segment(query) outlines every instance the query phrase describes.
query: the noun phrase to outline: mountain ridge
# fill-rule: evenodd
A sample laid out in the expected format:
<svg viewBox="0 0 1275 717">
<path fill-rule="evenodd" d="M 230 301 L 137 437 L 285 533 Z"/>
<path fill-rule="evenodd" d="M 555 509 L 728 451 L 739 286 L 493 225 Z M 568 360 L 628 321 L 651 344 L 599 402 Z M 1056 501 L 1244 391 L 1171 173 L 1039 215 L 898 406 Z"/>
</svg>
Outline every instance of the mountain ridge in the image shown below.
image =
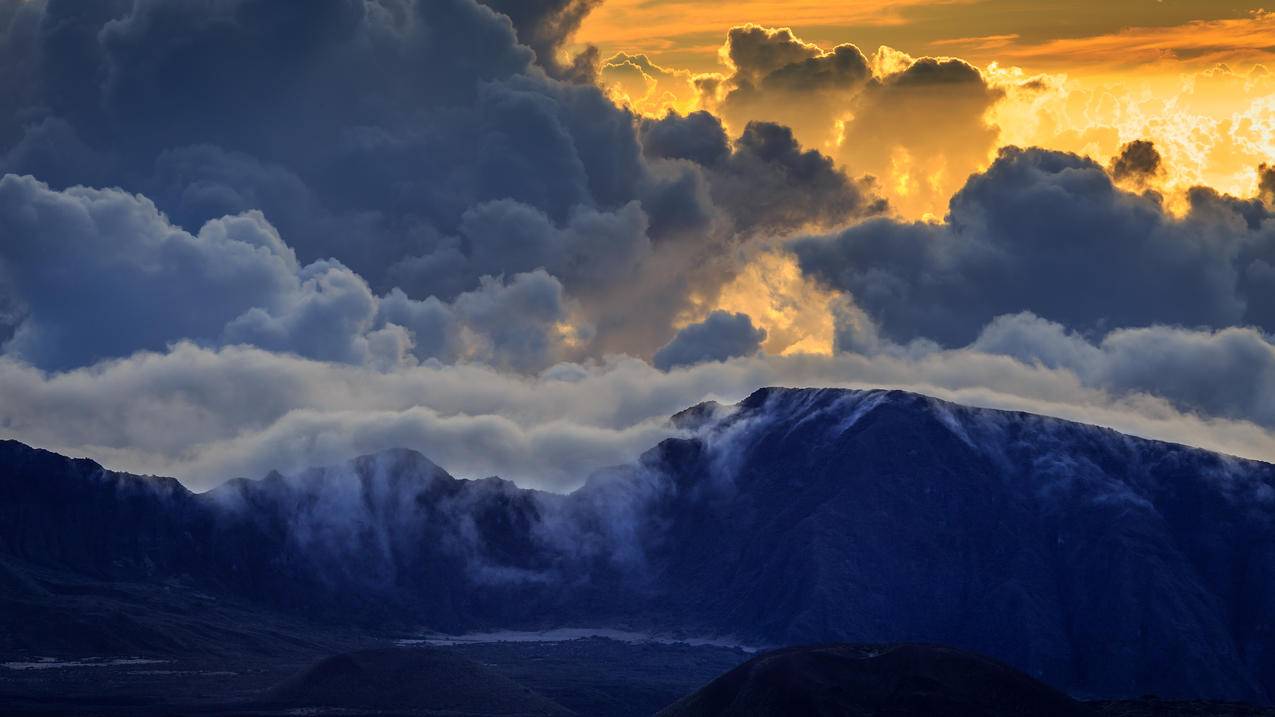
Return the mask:
<svg viewBox="0 0 1275 717">
<path fill-rule="evenodd" d="M 940 642 L 992 655 L 1079 696 L 1179 695 L 1268 701 L 1275 686 L 1275 466 L 1048 417 L 968 407 L 904 391 L 762 388 L 734 406 L 702 403 L 672 417 L 684 434 L 661 442 L 634 463 L 600 471 L 570 495 L 529 491 L 502 479 L 458 480 L 416 451 L 394 450 L 288 476 L 231 481 L 207 493 L 193 494 L 175 481 L 116 474 L 93 463 L 0 443 L 1 554 L 15 561 L 112 580 L 175 581 L 308 619 L 381 628 L 463 630 L 597 623 L 730 635 L 761 645 L 812 642 Z"/>
</svg>

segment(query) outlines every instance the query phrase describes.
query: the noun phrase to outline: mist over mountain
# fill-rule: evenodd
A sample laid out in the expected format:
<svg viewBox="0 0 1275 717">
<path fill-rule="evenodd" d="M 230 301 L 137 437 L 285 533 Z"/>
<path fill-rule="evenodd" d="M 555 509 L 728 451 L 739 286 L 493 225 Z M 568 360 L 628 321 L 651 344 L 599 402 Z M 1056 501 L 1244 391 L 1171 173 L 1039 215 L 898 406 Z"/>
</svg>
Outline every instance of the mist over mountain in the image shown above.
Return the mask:
<svg viewBox="0 0 1275 717">
<path fill-rule="evenodd" d="M 6 649 L 33 649 L 50 636 L 33 633 L 23 616 L 47 602 L 44 633 L 77 609 L 45 600 L 54 575 L 195 592 L 293 619 L 368 629 L 460 631 L 593 625 L 729 637 L 751 644 L 926 642 L 951 645 L 992 656 L 1076 697 L 1161 695 L 1267 702 L 1275 692 L 1275 467 L 1053 418 L 961 406 L 899 391 L 761 389 L 733 407 L 703 403 L 672 418 L 680 436 L 665 440 L 631 465 L 600 471 L 570 495 L 525 490 L 497 478 L 458 480 L 417 452 L 391 451 L 295 475 L 233 480 L 208 493 L 191 493 L 175 480 L 117 473 L 10 441 L 0 444 L 0 634 Z M 127 626 L 92 647 L 128 638 Z"/>
</svg>

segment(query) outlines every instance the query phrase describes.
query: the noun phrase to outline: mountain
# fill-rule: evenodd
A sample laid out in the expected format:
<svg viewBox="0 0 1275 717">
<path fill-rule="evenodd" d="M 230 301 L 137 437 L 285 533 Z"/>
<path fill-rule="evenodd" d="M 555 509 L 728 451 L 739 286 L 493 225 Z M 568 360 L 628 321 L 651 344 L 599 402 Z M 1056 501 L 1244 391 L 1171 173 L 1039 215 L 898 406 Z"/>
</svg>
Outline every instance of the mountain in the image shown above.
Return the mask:
<svg viewBox="0 0 1275 717">
<path fill-rule="evenodd" d="M 655 458 L 679 493 L 659 519 L 667 547 L 659 559 L 667 614 L 694 614 L 706 628 L 740 632 L 779 644 L 888 641 L 950 644 L 997 657 L 1075 695 L 1205 695 L 1265 700 L 1275 686 L 1275 467 L 1189 448 L 1129 437 L 1109 430 L 1027 414 L 968 408 L 908 393 L 764 389 L 730 409 L 700 408 L 698 414 L 714 414 L 693 438 L 663 443 Z"/>
<path fill-rule="evenodd" d="M 1265 702 L 1275 693 L 1275 467 L 1036 415 L 971 408 L 899 391 L 762 389 L 735 406 L 701 404 L 672 418 L 682 435 L 663 442 L 633 464 L 601 471 L 568 496 L 525 490 L 499 479 L 457 480 L 416 452 L 392 451 L 294 475 L 231 481 L 208 493 L 192 494 L 174 480 L 125 475 L 11 442 L 0 443 L 0 601 L 47 626 L 51 604 L 74 620 L 84 601 L 50 603 L 40 594 L 89 583 L 98 591 L 164 585 L 166 595 L 214 597 L 226 611 L 259 609 L 279 619 L 381 630 L 426 628 L 445 631 L 595 625 L 732 637 L 751 644 L 844 643 L 942 643 L 992 656 L 1075 696 L 1217 698 Z M 78 639 L 20 617 L 0 618 L 0 649 L 31 648 L 50 638 L 72 650 Z M 141 629 L 188 644 L 199 630 L 150 623 L 150 609 L 117 630 L 120 640 Z"/>
<path fill-rule="evenodd" d="M 367 711 L 377 710 L 406 714 L 452 714 L 517 717 L 570 715 L 574 713 L 482 664 L 443 650 L 389 648 L 354 651 L 324 658 L 268 691 L 264 699 L 266 705 L 302 712 L 322 708 Z"/>
<path fill-rule="evenodd" d="M 781 717 L 788 715 L 851 717 L 882 715 L 925 715 L 929 717 L 1083 717 L 1093 712 L 1063 694 L 1003 664 L 975 655 L 943 647 L 906 645 L 876 648 L 848 645 L 826 646 L 787 648 L 759 655 L 662 711 L 656 717 Z"/>
</svg>

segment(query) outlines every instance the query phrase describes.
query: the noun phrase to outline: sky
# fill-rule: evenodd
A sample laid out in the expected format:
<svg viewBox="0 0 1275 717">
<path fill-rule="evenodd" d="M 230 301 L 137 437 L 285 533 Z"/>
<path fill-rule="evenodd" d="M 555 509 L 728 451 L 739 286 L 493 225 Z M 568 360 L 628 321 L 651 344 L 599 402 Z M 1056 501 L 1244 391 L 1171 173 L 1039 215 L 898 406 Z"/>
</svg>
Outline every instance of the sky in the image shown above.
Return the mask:
<svg viewBox="0 0 1275 717">
<path fill-rule="evenodd" d="M 417 449 L 461 477 L 497 475 L 545 490 L 570 491 L 599 468 L 629 461 L 675 431 L 666 417 L 707 398 L 731 402 L 764 385 L 908 388 L 974 405 L 1032 411 L 1258 459 L 1275 460 L 1275 131 L 1275 16 L 1256 4 L 1175 0 L 1082 1 L 698 2 L 683 0 L 256 0 L 0 0 L 0 276 L 0 436 L 99 461 L 114 469 L 178 477 L 195 490 L 395 447 Z"/>
</svg>

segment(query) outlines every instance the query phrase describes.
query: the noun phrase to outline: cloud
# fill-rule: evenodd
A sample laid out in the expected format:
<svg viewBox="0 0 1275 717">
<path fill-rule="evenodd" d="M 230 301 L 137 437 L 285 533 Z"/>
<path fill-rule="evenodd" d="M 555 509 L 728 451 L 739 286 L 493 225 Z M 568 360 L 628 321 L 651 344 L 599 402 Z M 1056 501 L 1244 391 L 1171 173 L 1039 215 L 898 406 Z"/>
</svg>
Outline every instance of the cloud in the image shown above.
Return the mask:
<svg viewBox="0 0 1275 717">
<path fill-rule="evenodd" d="M 675 434 L 666 417 L 706 398 L 733 403 L 764 385 L 902 387 L 973 405 L 1022 410 L 1112 427 L 1127 432 L 1267 460 L 1275 459 L 1275 435 L 1252 420 L 1209 417 L 1150 394 L 1093 387 L 1076 371 L 969 348 L 935 352 L 742 357 L 663 372 L 637 359 L 618 358 L 599 364 L 562 364 L 535 376 L 521 376 L 479 365 L 424 363 L 387 372 L 370 367 L 319 361 L 247 347 L 208 348 L 182 342 L 164 353 L 142 353 L 87 369 L 49 374 L 12 359 L 0 359 L 0 422 L 8 436 L 65 453 L 92 456 L 112 468 L 176 476 L 195 488 L 208 488 L 232 476 L 262 476 L 274 467 L 288 474 L 312 465 L 338 463 L 353 455 L 397 447 L 416 448 L 455 474 L 470 478 L 496 474 L 531 487 L 563 490 L 578 486 L 594 469 L 631 460 L 664 437 Z M 1243 404 L 1235 404 L 1234 415 L 1244 416 Z"/>
<path fill-rule="evenodd" d="M 724 126 L 715 116 L 703 111 L 684 116 L 670 113 L 660 119 L 644 119 L 640 130 L 645 153 L 653 158 L 682 159 L 698 163 L 705 169 L 714 204 L 726 212 L 736 231 L 782 233 L 813 226 L 838 226 L 857 217 L 885 212 L 886 202 L 875 195 L 876 186 L 869 180 L 849 178 L 829 157 L 800 145 L 789 127 L 767 122 L 750 122 L 733 144 L 728 142 Z"/>
<path fill-rule="evenodd" d="M 770 121 L 790 126 L 803 144 L 829 152 L 846 167 L 878 177 L 893 206 L 910 217 L 939 212 L 944 202 L 971 172 L 983 168 L 996 144 L 999 129 L 987 121 L 990 110 L 1003 98 L 1003 91 L 990 85 L 980 71 L 962 60 L 950 58 L 915 58 L 884 46 L 871 58 L 849 43 L 826 51 L 795 36 L 791 30 L 748 25 L 732 28 L 720 53 L 731 73 L 719 84 L 720 102 L 710 103 L 732 127 L 741 127 L 752 121 Z"/>
<path fill-rule="evenodd" d="M 1009 356 L 1028 364 L 1038 363 L 1051 369 L 1063 369 L 1075 373 L 1087 385 L 1117 394 L 1139 393 L 1164 397 L 1181 408 L 1213 416 L 1252 421 L 1267 428 L 1275 428 L 1275 346 L 1270 336 L 1257 330 L 1241 328 L 1201 331 L 1161 326 L 1111 331 L 1094 343 L 1058 324 L 1025 313 L 999 317 L 986 327 L 969 348 L 979 352 Z"/>
<path fill-rule="evenodd" d="M 649 221 L 639 202 L 631 202 L 610 213 L 581 207 L 572 211 L 564 227 L 556 228 L 546 214 L 530 206 L 509 200 L 500 200 L 476 205 L 462 216 L 459 234 L 469 245 L 471 270 L 485 275 L 546 269 L 573 289 L 585 293 L 606 288 L 610 283 L 631 275 L 650 254 L 652 247 L 648 233 Z"/>
<path fill-rule="evenodd" d="M 774 29 L 748 25 L 732 28 L 720 53 L 731 72 L 726 79 L 719 109 L 724 119 L 737 129 L 755 120 L 773 121 L 791 127 L 806 144 L 819 148 L 829 142 L 836 121 L 852 113 L 852 103 L 873 78 L 869 61 L 857 47 L 847 44 L 825 51 L 796 37 L 789 28 Z"/>
<path fill-rule="evenodd" d="M 595 2 L 578 0 L 524 2 L 320 0 L 299 11 L 262 0 L 216 0 L 205 3 L 98 3 L 89 9 L 42 1 L 4 5 L 0 52 L 6 60 L 1 89 L 8 100 L 0 116 L 0 171 L 30 174 L 59 190 L 77 185 L 114 187 L 145 195 L 177 226 L 194 236 L 210 220 L 257 211 L 279 232 L 303 265 L 332 259 L 362 279 L 376 296 L 397 288 L 415 301 L 434 296 L 445 302 L 480 288 L 483 277 L 547 270 L 572 294 L 592 299 L 620 276 L 635 276 L 659 310 L 600 321 L 595 350 L 651 350 L 672 335 L 671 320 L 686 307 L 692 289 L 724 280 L 730 267 L 685 261 L 688 256 L 720 254 L 730 235 L 713 227 L 723 210 L 713 206 L 698 169 L 653 165 L 642 156 L 634 114 L 613 104 L 598 87 L 575 81 L 577 66 L 557 53 Z M 236 330 L 261 341 L 287 333 L 264 304 L 253 325 Z M 529 222 L 520 228 L 505 222 L 520 212 Z M 333 346 L 327 355 L 348 355 L 354 348 Z M 120 356 L 121 346 L 97 353 Z"/>
<path fill-rule="evenodd" d="M 519 370 L 537 370 L 554 362 L 560 355 L 564 329 L 558 328 L 568 320 L 562 284 L 541 269 L 529 273 L 517 275 L 508 284 L 486 277 L 478 290 L 460 295 L 453 306 L 462 325 L 475 334 L 476 346 L 469 348 L 469 355 L 495 367 Z"/>
<path fill-rule="evenodd" d="M 1259 179 L 1258 196 L 1270 207 L 1275 207 L 1275 166 L 1271 166 L 1263 164 L 1259 168 Z"/>
<path fill-rule="evenodd" d="M 369 359 L 369 344 L 367 336 L 376 315 L 377 300 L 363 280 L 338 263 L 319 261 L 300 269 L 296 278 L 299 283 L 287 297 L 277 300 L 275 311 L 254 306 L 229 322 L 222 332 L 222 342 L 249 344 L 275 350 L 293 352 L 320 359 L 361 363 Z M 380 360 L 392 362 L 397 358 L 392 355 Z"/>
<path fill-rule="evenodd" d="M 148 199 L 116 190 L 73 188 L 60 193 L 30 177 L 7 175 L 0 179 L 0 267 L 0 286 L 20 312 L 4 351 L 47 368 L 69 368 L 143 349 L 159 349 L 179 338 L 213 339 L 230 321 L 257 306 L 280 311 L 290 295 L 302 290 L 296 256 L 258 212 L 208 222 L 196 236 L 171 225 Z"/>
<path fill-rule="evenodd" d="M 536 51 L 537 59 L 549 74 L 560 79 L 591 81 L 596 74 L 597 50 L 591 46 L 569 58 L 563 58 L 563 47 L 577 31 L 587 15 L 602 4 L 603 0 L 481 0 L 484 4 L 509 17 L 516 29 L 519 41 Z"/>
<path fill-rule="evenodd" d="M 713 166 L 727 159 L 731 153 L 731 144 L 723 124 L 716 116 L 706 111 L 701 110 L 684 115 L 669 111 L 662 118 L 642 120 L 641 135 L 644 152 L 651 157 L 665 159 L 683 159 L 707 166 Z"/>
<path fill-rule="evenodd" d="M 1246 68 L 1217 65 L 1201 69 L 1169 65 L 1133 74 L 1097 77 L 1069 74 L 1029 74 L 1019 68 L 993 64 L 985 72 L 992 84 L 1005 92 L 1007 97 L 996 105 L 991 116 L 1001 131 L 1001 144 L 1044 147 L 1087 155 L 1105 163 L 1118 157 L 1124 144 L 1134 141 L 1152 141 L 1163 160 L 1163 171 L 1150 185 L 1179 211 L 1183 209 L 1182 196 L 1194 186 L 1205 185 L 1238 196 L 1251 196 L 1256 190 L 1257 178 L 1252 169 L 1273 156 L 1271 107 L 1275 76 L 1261 64 Z"/>
<path fill-rule="evenodd" d="M 1270 458 L 1268 333 L 1275 325 L 1270 172 L 1255 174 L 1269 122 L 1260 103 L 1224 123 L 1173 123 L 1163 111 L 1136 133 L 1105 118 L 1142 117 L 1147 103 L 1117 92 L 1059 100 L 1095 122 L 1075 127 L 1024 98 L 1054 97 L 1060 81 L 882 49 L 868 57 L 851 44 L 825 50 L 786 31 L 754 26 L 732 29 L 724 49 L 728 75 L 694 76 L 632 53 L 612 57 L 603 73 L 624 73 L 630 107 L 587 81 L 598 57 L 563 52 L 596 1 L 318 0 L 303 7 L 257 0 L 0 1 L 0 422 L 5 434 L 143 472 L 175 473 L 197 485 L 407 445 L 466 475 L 500 474 L 546 488 L 572 487 L 598 466 L 625 462 L 672 431 L 664 417 L 703 398 L 735 399 L 764 384 L 885 385 L 917 388 L 960 400 L 1049 413 Z M 999 134 L 988 108 L 1001 109 L 1004 95 L 1027 102 L 1044 131 L 1072 131 L 1105 160 L 1133 136 L 1153 140 L 1173 178 L 1190 158 L 1177 138 L 1226 129 L 1214 151 L 1242 161 L 1245 200 L 1200 187 L 1177 200 L 1122 191 L 1098 162 L 1040 150 L 1010 150 L 980 175 Z M 1238 85 L 1260 94 L 1266 75 L 1220 71 L 1193 78 L 1180 107 L 1204 104 Z M 942 222 L 885 219 L 887 194 L 903 216 L 939 215 L 951 190 L 963 184 Z M 1223 390 L 1207 391 L 1208 371 L 1240 377 Z M 1151 165 L 1131 149 L 1116 165 L 1140 172 Z M 680 112 L 638 116 L 659 105 Z"/>
<path fill-rule="evenodd" d="M 709 361 L 721 361 L 731 358 L 753 354 L 759 350 L 766 337 L 766 331 L 754 327 L 750 317 L 744 314 L 713 311 L 704 321 L 689 325 L 681 330 L 670 342 L 656 352 L 652 362 L 655 367 L 664 370 Z"/>
<path fill-rule="evenodd" d="M 904 68 L 884 75 L 879 82 L 869 85 L 856 104 L 853 121 L 846 124 L 840 139 L 838 158 L 848 165 L 882 177 L 883 188 L 894 204 L 912 217 L 923 213 L 940 214 L 948 197 L 970 174 L 984 167 L 996 146 L 999 129 L 987 121 L 989 111 L 1002 97 L 1001 91 L 990 86 L 979 70 L 961 60 L 928 58 L 913 60 L 906 58 L 893 60 Z"/>
<path fill-rule="evenodd" d="M 1225 197 L 1204 189 L 1193 191 L 1187 216 L 1176 218 L 1155 198 L 1118 190 L 1102 167 L 1090 160 L 1064 153 L 1008 148 L 986 172 L 973 177 L 952 200 L 947 220 L 943 224 L 872 220 L 831 235 L 798 240 L 792 246 L 804 271 L 827 285 L 850 293 L 890 340 L 905 343 L 917 338 L 933 339 L 946 346 L 965 346 L 997 315 L 1027 311 L 1082 332 L 1159 324 L 1216 327 L 1251 325 L 1275 330 L 1268 282 L 1275 236 L 1268 212 L 1257 203 Z"/>
<path fill-rule="evenodd" d="M 726 43 L 719 52 L 722 57 L 740 81 L 755 83 L 762 81 L 772 72 L 808 60 L 819 58 L 825 54 L 818 46 L 801 40 L 788 28 L 767 28 L 754 24 L 732 27 L 728 32 Z"/>
<path fill-rule="evenodd" d="M 1152 142 L 1141 140 L 1136 140 L 1126 144 L 1122 147 L 1119 155 L 1112 160 L 1110 167 L 1110 172 L 1113 178 L 1118 181 L 1130 181 L 1137 185 L 1144 184 L 1163 171 L 1163 165 L 1162 158 Z"/>
<path fill-rule="evenodd" d="M 1275 28 L 1275 13 L 1256 10 L 1243 17 L 1193 21 L 1185 23 L 1160 26 L 1127 26 L 1115 32 L 1084 37 L 1062 37 L 1035 43 L 1019 43 L 997 47 L 996 54 L 1005 60 L 1054 67 L 1107 66 L 1116 58 L 1125 65 L 1180 61 L 1207 63 L 1268 60 L 1271 55 L 1270 35 Z"/>
<path fill-rule="evenodd" d="M 514 370 L 538 370 L 565 357 L 565 341 L 575 336 L 562 283 L 541 269 L 511 275 L 508 280 L 485 276 L 476 289 L 459 294 L 450 304 L 433 297 L 416 302 L 397 289 L 379 298 L 361 277 L 337 261 L 323 259 L 301 267 L 293 251 L 258 211 L 210 220 L 194 235 L 170 223 L 147 198 L 117 190 L 70 189 L 58 192 L 30 177 L 0 177 L 0 235 L 9 238 L 0 248 L 0 293 L 11 307 L 5 353 L 47 369 L 68 369 L 145 350 L 159 350 L 183 338 L 209 345 L 246 344 L 323 360 L 394 367 L 410 354 L 422 359 L 479 360 Z M 607 218 L 584 214 L 579 221 L 599 231 L 609 228 Z M 590 258 L 581 265 L 596 272 L 607 270 L 606 261 Z"/>
<path fill-rule="evenodd" d="M 687 71 L 661 66 L 653 62 L 645 54 L 632 54 L 620 52 L 606 59 L 600 67 L 598 80 L 617 101 L 628 105 L 641 114 L 654 116 L 670 110 L 688 112 L 699 103 L 701 93 L 697 84 L 698 77 Z"/>
</svg>

